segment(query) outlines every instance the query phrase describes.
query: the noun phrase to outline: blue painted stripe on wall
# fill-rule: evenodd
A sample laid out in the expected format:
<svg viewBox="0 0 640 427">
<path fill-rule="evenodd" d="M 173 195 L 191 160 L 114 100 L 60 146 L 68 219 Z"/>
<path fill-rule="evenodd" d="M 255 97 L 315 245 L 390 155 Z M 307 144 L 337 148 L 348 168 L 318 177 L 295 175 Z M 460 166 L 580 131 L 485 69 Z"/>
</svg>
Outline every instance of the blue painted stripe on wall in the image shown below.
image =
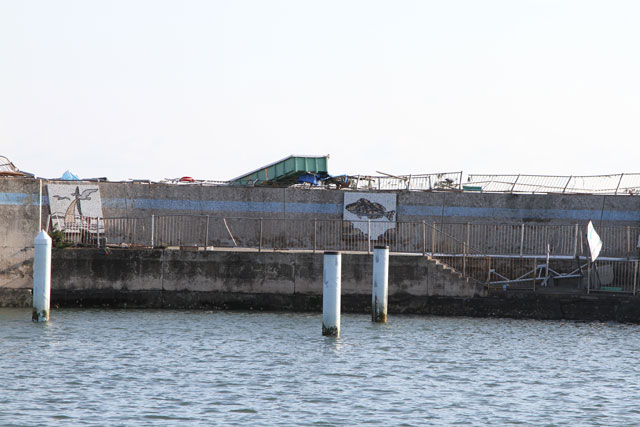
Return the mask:
<svg viewBox="0 0 640 427">
<path fill-rule="evenodd" d="M 39 206 L 39 195 L 28 194 L 22 193 L 0 193 L 0 205 L 26 205 Z M 48 205 L 48 197 L 44 195 L 42 201 L 43 205 Z"/>
<path fill-rule="evenodd" d="M 103 199 L 103 207 L 121 209 L 148 209 L 223 212 L 256 212 L 277 213 L 283 211 L 283 204 L 279 202 L 204 201 L 190 200 L 143 199 Z M 464 207 L 445 207 L 444 215 L 448 217 L 494 218 L 509 218 L 522 219 L 526 218 L 541 219 L 558 219 L 579 220 L 600 219 L 601 210 L 527 209 L 465 207 Z M 293 202 L 286 205 L 287 212 L 294 213 L 323 214 L 330 214 L 339 215 L 343 209 L 342 204 Z M 424 216 L 439 217 L 442 213 L 442 206 L 425 206 L 410 205 L 398 207 L 398 215 L 425 217 Z M 640 221 L 640 211 L 624 211 L 604 210 L 603 215 L 603 220 L 612 221 Z"/>
<path fill-rule="evenodd" d="M 556 219 L 586 220 L 595 219 L 600 219 L 601 213 L 603 220 L 610 221 L 640 221 L 640 211 L 634 211 L 594 210 L 573 210 L 551 209 L 522 209 L 500 208 L 455 207 L 454 207 L 445 207 L 444 212 L 444 217 L 460 217 L 513 218 Z M 400 206 L 397 214 L 411 216 L 438 216 L 442 215 L 442 206 Z"/>
<path fill-rule="evenodd" d="M 102 202 L 104 208 L 127 209 L 146 209 L 169 210 L 224 212 L 261 212 L 274 213 L 283 212 L 284 206 L 282 202 L 256 202 L 220 201 L 178 200 L 156 199 L 103 199 Z M 295 213 L 338 214 L 342 212 L 342 204 L 301 203 L 295 202 L 286 204 L 286 212 Z"/>
</svg>

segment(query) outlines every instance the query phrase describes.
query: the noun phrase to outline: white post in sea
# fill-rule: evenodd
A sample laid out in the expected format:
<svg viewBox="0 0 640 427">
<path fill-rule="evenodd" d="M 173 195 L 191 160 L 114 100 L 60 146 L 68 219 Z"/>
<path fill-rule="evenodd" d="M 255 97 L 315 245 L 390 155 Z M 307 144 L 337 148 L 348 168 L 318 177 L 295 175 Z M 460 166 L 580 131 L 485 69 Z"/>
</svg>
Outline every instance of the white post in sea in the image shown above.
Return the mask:
<svg viewBox="0 0 640 427">
<path fill-rule="evenodd" d="M 339 336 L 340 332 L 341 292 L 341 254 L 338 252 L 324 252 L 323 275 L 323 303 L 322 336 Z"/>
<path fill-rule="evenodd" d="M 51 262 L 52 240 L 43 229 L 34 239 L 35 250 L 34 261 L 33 284 L 33 305 L 32 320 L 35 322 L 45 322 L 49 320 L 50 304 L 51 276 Z"/>
<path fill-rule="evenodd" d="M 386 323 L 387 319 L 388 284 L 389 246 L 375 246 L 373 257 L 373 273 L 372 296 L 372 322 Z"/>
</svg>

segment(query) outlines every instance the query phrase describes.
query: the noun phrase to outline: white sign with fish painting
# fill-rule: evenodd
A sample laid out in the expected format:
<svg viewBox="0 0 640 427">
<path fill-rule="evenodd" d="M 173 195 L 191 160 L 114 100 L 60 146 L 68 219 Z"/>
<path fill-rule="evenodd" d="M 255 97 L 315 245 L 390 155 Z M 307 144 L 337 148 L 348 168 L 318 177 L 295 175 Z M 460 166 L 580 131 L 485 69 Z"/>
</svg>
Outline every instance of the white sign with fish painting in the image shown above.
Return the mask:
<svg viewBox="0 0 640 427">
<path fill-rule="evenodd" d="M 396 227 L 396 219 L 397 215 L 396 202 L 396 194 L 378 193 L 356 193 L 346 192 L 344 195 L 344 202 L 343 219 L 352 223 L 353 227 L 361 231 L 366 235 L 369 234 L 369 240 L 376 240 L 388 230 Z"/>
<path fill-rule="evenodd" d="M 53 228 L 54 227 L 60 230 L 73 231 L 78 231 L 83 230 L 96 231 L 96 222 L 93 218 L 103 218 L 100 193 L 98 185 L 60 184 L 48 184 L 47 189 Z M 102 220 L 100 220 L 100 231 L 102 232 L 104 226 Z"/>
</svg>

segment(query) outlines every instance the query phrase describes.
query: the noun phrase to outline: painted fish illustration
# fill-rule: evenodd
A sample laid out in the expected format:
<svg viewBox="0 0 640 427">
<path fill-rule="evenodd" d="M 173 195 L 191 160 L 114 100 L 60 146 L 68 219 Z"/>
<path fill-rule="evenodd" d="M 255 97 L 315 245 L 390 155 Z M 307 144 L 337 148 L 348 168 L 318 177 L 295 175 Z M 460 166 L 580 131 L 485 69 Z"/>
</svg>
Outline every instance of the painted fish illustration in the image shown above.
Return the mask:
<svg viewBox="0 0 640 427">
<path fill-rule="evenodd" d="M 356 202 L 345 206 L 345 209 L 359 218 L 365 217 L 369 219 L 376 219 L 386 217 L 390 221 L 392 221 L 396 212 L 395 210 L 387 211 L 384 206 L 379 203 L 368 200 L 364 198 L 361 198 Z"/>
</svg>

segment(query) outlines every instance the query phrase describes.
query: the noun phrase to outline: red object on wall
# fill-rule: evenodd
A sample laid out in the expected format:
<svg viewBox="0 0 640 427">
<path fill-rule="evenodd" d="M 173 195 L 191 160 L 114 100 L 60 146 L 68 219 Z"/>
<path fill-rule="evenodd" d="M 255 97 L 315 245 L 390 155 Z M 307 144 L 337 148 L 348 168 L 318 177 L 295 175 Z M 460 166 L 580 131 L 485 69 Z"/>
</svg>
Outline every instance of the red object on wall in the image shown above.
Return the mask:
<svg viewBox="0 0 640 427">
<path fill-rule="evenodd" d="M 187 176 L 180 178 L 179 182 L 195 182 L 195 179 L 191 177 Z"/>
</svg>

